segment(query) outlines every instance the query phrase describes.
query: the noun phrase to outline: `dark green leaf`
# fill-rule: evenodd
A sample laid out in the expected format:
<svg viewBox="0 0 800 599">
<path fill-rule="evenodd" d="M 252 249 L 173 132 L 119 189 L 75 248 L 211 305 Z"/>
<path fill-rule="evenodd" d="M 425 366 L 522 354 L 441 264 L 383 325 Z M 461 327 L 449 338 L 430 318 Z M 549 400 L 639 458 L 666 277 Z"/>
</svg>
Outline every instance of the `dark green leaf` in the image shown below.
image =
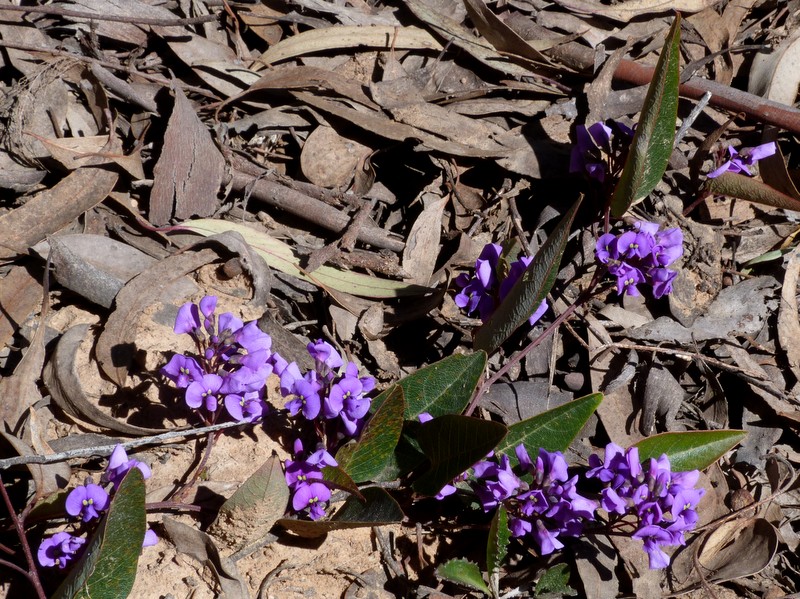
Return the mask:
<svg viewBox="0 0 800 599">
<path fill-rule="evenodd" d="M 476 418 L 457 415 L 443 415 L 421 425 L 417 439 L 422 450 L 431 462 L 430 469 L 416 481 L 413 486 L 418 493 L 431 496 L 437 494 L 443 486 L 462 473 L 482 458 L 502 440 L 508 430 L 501 424 Z"/>
<path fill-rule="evenodd" d="M 715 430 L 713 431 L 701 431 L 666 433 L 645 438 L 636 444 L 639 450 L 640 459 L 644 461 L 650 458 L 657 458 L 665 453 L 669 458 L 672 471 L 679 472 L 705 469 L 744 439 L 747 433 L 743 431 L 733 430 Z"/>
<path fill-rule="evenodd" d="M 581 202 L 580 198 L 566 213 L 534 258 L 521 277 L 491 316 L 477 332 L 474 341 L 474 348 L 492 352 L 498 347 L 533 314 L 554 284 L 569 235 L 571 225 Z"/>
<path fill-rule="evenodd" d="M 505 507 L 501 504 L 496 511 L 491 523 L 487 545 L 487 573 L 491 576 L 496 576 L 499 572 L 507 555 L 507 550 L 510 538 L 510 532 L 508 526 L 508 515 Z"/>
<path fill-rule="evenodd" d="M 84 547 L 83 556 L 74 566 L 53 596 L 56 599 L 117 599 L 128 596 L 135 580 L 138 561 L 146 528 L 145 509 L 145 486 L 141 471 L 134 467 L 126 475 L 120 484 L 113 498 L 107 514 L 102 520 L 95 533 Z"/>
<path fill-rule="evenodd" d="M 377 487 L 367 487 L 361 491 L 367 503 L 363 503 L 355 497 L 349 497 L 338 511 L 330 520 L 314 522 L 284 518 L 278 521 L 279 525 L 303 537 L 310 538 L 323 536 L 332 530 L 367 527 L 400 522 L 406 517 L 399 505 L 384 489 Z"/>
<path fill-rule="evenodd" d="M 645 98 L 641 114 L 620 179 L 615 189 L 611 205 L 612 216 L 621 217 L 633 203 L 647 196 L 655 187 L 661 179 L 666 169 L 674 144 L 678 101 L 680 42 L 680 15 L 675 18 L 662 50 Z"/>
<path fill-rule="evenodd" d="M 405 401 L 402 387 L 395 385 L 389 390 L 389 394 L 367 423 L 357 443 L 349 448 L 347 458 L 343 461 L 336 455 L 341 467 L 345 470 L 356 483 L 374 479 L 386 466 L 395 451 L 404 424 Z"/>
<path fill-rule="evenodd" d="M 726 172 L 715 178 L 706 179 L 705 189 L 714 194 L 727 196 L 794 211 L 800 211 L 800 201 L 772 187 L 757 179 L 736 173 Z"/>
<path fill-rule="evenodd" d="M 538 454 L 539 447 L 549 451 L 565 451 L 603 400 L 603 394 L 595 393 L 557 407 L 510 426 L 506 438 L 496 449 L 496 453 L 505 453 L 516 463 L 515 448 L 522 442 L 532 459 Z"/>
<path fill-rule="evenodd" d="M 480 570 L 477 564 L 464 559 L 454 559 L 444 563 L 438 567 L 436 572 L 438 577 L 467 587 L 485 593 L 487 596 L 491 594 L 490 590 L 484 581 Z"/>
<path fill-rule="evenodd" d="M 393 481 L 406 475 L 418 467 L 425 461 L 425 457 L 414 437 L 419 429 L 420 423 L 412 421 L 406 421 L 404 425 L 402 434 L 394 451 L 380 473 L 376 474 L 373 480 L 377 482 L 384 482 Z"/>
<path fill-rule="evenodd" d="M 209 531 L 213 535 L 226 541 L 229 546 L 237 550 L 267 535 L 277 520 L 285 513 L 290 494 L 279 458 L 274 454 L 240 486 L 223 504 Z"/>
<path fill-rule="evenodd" d="M 345 470 L 338 466 L 334 467 L 327 466 L 323 468 L 323 479 L 330 488 L 337 488 L 345 491 L 355 496 L 361 501 L 365 500 L 357 485 Z"/>
<path fill-rule="evenodd" d="M 456 414 L 462 412 L 469 402 L 478 382 L 483 375 L 487 357 L 483 351 L 465 355 L 453 355 L 420 369 L 397 383 L 403 389 L 406 405 L 404 416 L 406 420 L 416 419 L 420 413 L 426 412 L 434 417 L 446 414 Z M 372 410 L 379 408 L 389 395 L 390 389 L 381 394 L 373 400 Z"/>
<path fill-rule="evenodd" d="M 558 597 L 564 597 L 576 595 L 575 591 L 569 585 L 570 570 L 568 564 L 563 563 L 552 566 L 545 571 L 537 582 L 535 590 L 535 596 L 539 597 L 543 595 L 548 595 Z"/>
</svg>

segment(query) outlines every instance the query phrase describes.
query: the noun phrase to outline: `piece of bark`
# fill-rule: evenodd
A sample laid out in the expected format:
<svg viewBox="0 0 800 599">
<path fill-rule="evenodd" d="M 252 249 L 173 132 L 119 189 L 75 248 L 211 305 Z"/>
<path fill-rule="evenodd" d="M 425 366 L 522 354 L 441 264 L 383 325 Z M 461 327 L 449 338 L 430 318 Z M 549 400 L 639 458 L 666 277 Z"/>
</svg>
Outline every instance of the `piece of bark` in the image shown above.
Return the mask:
<svg viewBox="0 0 800 599">
<path fill-rule="evenodd" d="M 150 197 L 149 219 L 155 225 L 164 225 L 173 217 L 183 220 L 195 215 L 203 217 L 212 215 L 219 207 L 217 196 L 224 178 L 225 162 L 205 125 L 201 121 L 180 87 L 174 86 L 175 104 L 166 130 L 162 151 L 154 170 L 154 182 Z"/>
</svg>

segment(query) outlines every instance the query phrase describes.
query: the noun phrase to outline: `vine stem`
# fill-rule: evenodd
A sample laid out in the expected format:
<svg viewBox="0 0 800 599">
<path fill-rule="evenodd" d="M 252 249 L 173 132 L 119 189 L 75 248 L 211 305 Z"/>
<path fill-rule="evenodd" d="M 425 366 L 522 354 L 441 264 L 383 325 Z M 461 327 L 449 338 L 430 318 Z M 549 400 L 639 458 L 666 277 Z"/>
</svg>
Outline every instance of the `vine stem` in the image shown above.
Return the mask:
<svg viewBox="0 0 800 599">
<path fill-rule="evenodd" d="M 495 383 L 515 364 L 519 362 L 550 335 L 579 307 L 591 298 L 598 283 L 605 269 L 597 269 L 589 285 L 569 307 L 561 314 L 535 339 L 526 347 L 510 358 L 507 363 L 494 374 L 482 383 L 475 393 L 464 414 L 470 416 L 474 411 L 484 393 Z"/>
<path fill-rule="evenodd" d="M 26 572 L 21 568 L 2 559 L 2 563 L 24 574 L 35 589 L 39 599 L 47 599 L 46 595 L 40 581 L 35 561 L 25 533 L 23 519 L 17 515 L 6 489 L 5 485 L 0 474 L 0 491 L 19 538 L 28 566 L 29 570 Z"/>
</svg>

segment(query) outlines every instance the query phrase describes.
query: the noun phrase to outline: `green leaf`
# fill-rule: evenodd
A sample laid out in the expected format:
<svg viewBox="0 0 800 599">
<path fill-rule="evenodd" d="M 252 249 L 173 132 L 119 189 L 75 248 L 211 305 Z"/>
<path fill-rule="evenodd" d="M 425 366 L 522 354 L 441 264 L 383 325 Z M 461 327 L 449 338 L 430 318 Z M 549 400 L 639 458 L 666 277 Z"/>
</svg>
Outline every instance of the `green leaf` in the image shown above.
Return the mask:
<svg viewBox="0 0 800 599">
<path fill-rule="evenodd" d="M 332 530 L 368 527 L 401 522 L 405 517 L 398 503 L 383 489 L 379 487 L 366 487 L 362 491 L 366 504 L 355 497 L 350 496 L 331 519 L 326 521 L 308 521 L 285 518 L 276 522 L 281 526 L 303 537 L 312 538 L 323 536 Z"/>
<path fill-rule="evenodd" d="M 726 172 L 715 178 L 708 178 L 705 183 L 705 189 L 714 194 L 723 195 L 771 206 L 800 212 L 800 201 L 772 187 L 757 179 L 736 173 Z"/>
<path fill-rule="evenodd" d="M 422 494 L 431 496 L 436 494 L 455 477 L 461 474 L 491 451 L 504 437 L 507 430 L 505 426 L 495 422 L 464 416 L 450 414 L 438 417 L 420 426 L 417 439 L 422 450 L 431 462 L 430 469 L 413 484 L 414 490 Z"/>
<path fill-rule="evenodd" d="M 183 223 L 181 227 L 204 236 L 209 236 L 228 231 L 237 231 L 252 248 L 266 260 L 269 266 L 281 272 L 307 281 L 324 289 L 329 288 L 359 296 L 379 299 L 409 296 L 416 296 L 430 293 L 432 289 L 418 285 L 385 279 L 376 276 L 341 270 L 327 266 L 321 266 L 311 273 L 307 273 L 299 267 L 300 261 L 290 246 L 262 231 L 258 231 L 243 224 L 233 222 L 210 219 L 198 219 Z"/>
<path fill-rule="evenodd" d="M 510 538 L 510 531 L 508 527 L 508 516 L 506 508 L 501 504 L 496 511 L 491 523 L 487 547 L 487 572 L 490 577 L 497 576 L 507 555 L 507 550 Z"/>
<path fill-rule="evenodd" d="M 356 483 L 371 480 L 383 470 L 391 458 L 398 443 L 404 422 L 405 402 L 402 387 L 395 385 L 389 391 L 387 398 L 372 416 L 366 425 L 357 443 L 349 449 L 346 461 L 340 461 L 340 465 Z"/>
<path fill-rule="evenodd" d="M 145 486 L 141 471 L 133 467 L 125 476 L 112 499 L 108 512 L 89 541 L 85 544 L 82 556 L 53 595 L 53 599 L 117 599 L 127 597 L 132 589 L 136 576 L 138 560 L 146 528 L 145 507 Z"/>
<path fill-rule="evenodd" d="M 473 346 L 477 349 L 482 349 L 490 353 L 498 347 L 533 314 L 554 284 L 576 212 L 581 202 L 582 197 L 567 211 L 520 278 L 510 291 L 503 301 L 476 333 Z"/>
<path fill-rule="evenodd" d="M 634 445 L 639 449 L 640 460 L 644 461 L 650 458 L 657 458 L 665 453 L 669 458 L 672 471 L 679 472 L 705 469 L 743 440 L 747 433 L 739 430 L 715 430 L 713 431 L 701 431 L 666 433 L 653 436 L 643 439 Z"/>
<path fill-rule="evenodd" d="M 655 187 L 661 179 L 666 169 L 674 144 L 677 113 L 679 84 L 680 30 L 681 19 L 679 15 L 675 18 L 662 50 L 645 98 L 641 114 L 620 179 L 612 196 L 611 211 L 613 216 L 621 217 L 633 203 L 647 196 Z"/>
<path fill-rule="evenodd" d="M 341 489 L 353 495 L 361 501 L 365 501 L 364 497 L 356 484 L 345 470 L 339 466 L 333 467 L 329 466 L 325 466 L 322 471 L 324 480 L 328 487 Z"/>
<path fill-rule="evenodd" d="M 512 462 L 516 463 L 515 449 L 521 442 L 533 459 L 538 453 L 539 447 L 549 451 L 565 451 L 603 400 L 603 395 L 599 393 L 594 393 L 567 403 L 510 426 L 506 438 L 495 450 L 498 453 L 505 453 L 510 457 Z"/>
<path fill-rule="evenodd" d="M 559 597 L 573 596 L 577 594 L 569 585 L 570 571 L 568 564 L 564 563 L 560 563 L 548 568 L 537 581 L 535 589 L 535 596 L 539 597 L 543 595 L 547 595 Z"/>
<path fill-rule="evenodd" d="M 217 516 L 209 531 L 213 535 L 224 540 L 236 551 L 266 536 L 275 523 L 285 513 L 290 494 L 284 475 L 280 460 L 277 455 L 273 455 L 259 468 L 223 503 Z"/>
<path fill-rule="evenodd" d="M 483 351 L 465 355 L 453 355 L 420 369 L 397 383 L 403 389 L 406 405 L 404 416 L 406 420 L 416 419 L 421 412 L 426 412 L 435 417 L 447 414 L 456 414 L 462 412 L 468 404 L 476 387 L 484 372 L 487 356 Z M 375 410 L 380 407 L 389 395 L 391 388 L 374 399 L 371 408 Z"/>
<path fill-rule="evenodd" d="M 467 587 L 484 593 L 490 595 L 491 591 L 484 581 L 480 570 L 477 564 L 464 559 L 453 559 L 439 566 L 436 571 L 438 577 Z"/>
<path fill-rule="evenodd" d="M 393 453 L 385 464 L 381 472 L 376 474 L 373 479 L 376 482 L 383 482 L 394 481 L 407 475 L 422 464 L 425 460 L 425 456 L 420 449 L 414 436 L 419 429 L 420 423 L 413 421 L 406 421 L 398 443 Z"/>
</svg>

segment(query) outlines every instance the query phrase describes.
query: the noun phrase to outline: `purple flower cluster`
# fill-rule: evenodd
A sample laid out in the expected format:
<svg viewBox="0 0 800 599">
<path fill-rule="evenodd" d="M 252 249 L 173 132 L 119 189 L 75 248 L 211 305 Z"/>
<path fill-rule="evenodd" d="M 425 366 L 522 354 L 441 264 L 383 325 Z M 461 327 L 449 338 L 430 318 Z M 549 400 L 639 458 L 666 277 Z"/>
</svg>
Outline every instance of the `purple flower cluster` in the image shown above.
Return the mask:
<svg viewBox="0 0 800 599">
<path fill-rule="evenodd" d="M 108 488 L 113 493 L 127 472 L 134 468 L 138 468 L 146 480 L 152 473 L 147 465 L 135 459 L 129 459 L 123 447 L 118 444 L 112 453 L 106 470 L 100 480 L 106 487 L 94 483 L 90 477 L 85 480 L 83 485 L 71 491 L 67 496 L 65 503 L 66 512 L 71 516 L 80 518 L 82 522 L 86 523 L 100 516 L 110 503 L 110 494 Z M 86 542 L 86 539 L 66 532 L 60 532 L 43 540 L 37 552 L 38 562 L 44 567 L 57 566 L 62 569 L 77 555 Z M 149 527 L 144 538 L 143 547 L 156 544 L 159 538 Z"/>
<path fill-rule="evenodd" d="M 533 258 L 524 256 L 512 263 L 506 276 L 501 281 L 498 271 L 503 248 L 497 244 L 486 244 L 475 264 L 475 273 L 471 276 L 465 273 L 460 274 L 454 282 L 462 289 L 455 297 L 455 302 L 458 307 L 466 310 L 468 314 L 477 312 L 482 321 L 486 321 L 524 273 Z M 535 324 L 541 317 L 547 309 L 547 300 L 543 300 L 528 320 L 531 325 Z"/>
<path fill-rule="evenodd" d="M 515 450 L 519 465 L 512 469 L 508 455 L 493 456 L 476 464 L 473 469 L 475 479 L 473 484 L 475 492 L 484 510 L 488 512 L 502 503 L 509 512 L 509 529 L 514 537 L 532 536 L 542 556 L 564 547 L 558 537 L 579 536 L 583 529 L 584 522 L 593 520 L 596 503 L 578 494 L 576 488 L 578 476 L 568 477 L 566 461 L 560 452 L 551 452 L 541 449 L 535 461 L 530 458 L 524 446 L 520 443 Z"/>
<path fill-rule="evenodd" d="M 654 297 L 659 298 L 672 292 L 672 281 L 677 277 L 677 271 L 666 268 L 683 255 L 683 236 L 680 228 L 672 228 L 661 231 L 658 224 L 645 221 L 639 221 L 634 224 L 634 229 L 616 235 L 609 233 L 603 235 L 596 241 L 596 255 L 598 260 L 607 266 L 609 272 L 617 278 L 617 290 L 619 294 L 639 295 L 637 285 L 648 282 L 652 287 Z"/>
<path fill-rule="evenodd" d="M 194 355 L 175 354 L 160 372 L 180 389 L 184 389 L 186 405 L 199 411 L 206 423 L 216 422 L 219 414 L 219 407 L 222 402 L 233 420 L 249 422 L 262 417 L 266 407 L 263 397 L 267 378 L 275 371 L 283 370 L 288 364 L 276 353 L 271 352 L 271 337 L 259 329 L 255 320 L 245 324 L 231 313 L 215 314 L 217 300 L 216 296 L 205 296 L 198 304 L 186 303 L 179 309 L 174 329 L 177 334 L 189 334 L 195 342 L 198 353 Z"/>
<path fill-rule="evenodd" d="M 770 142 L 751 148 L 746 148 L 739 152 L 731 146 L 728 146 L 729 159 L 712 172 L 708 173 L 708 178 L 716 178 L 725 172 L 742 173 L 752 177 L 752 172 L 747 168 L 752 166 L 758 161 L 762 159 L 775 154 L 776 150 L 776 146 L 775 142 Z"/>
<path fill-rule="evenodd" d="M 649 557 L 650 569 L 665 568 L 669 563 L 669 557 L 660 547 L 666 545 L 685 545 L 684 532 L 694 529 L 698 519 L 696 507 L 704 493 L 704 489 L 694 489 L 699 477 L 699 471 L 681 472 L 672 472 L 669 460 L 665 454 L 656 460 L 652 458 L 643 466 L 639 459 L 638 450 L 635 446 L 626 450 L 610 442 L 606 447 L 604 461 L 595 455 L 590 456 L 587 477 L 597 478 L 606 485 L 601 494 L 601 507 L 612 516 L 634 518 L 636 528 L 631 537 L 643 540 L 643 546 Z"/>
<path fill-rule="evenodd" d="M 331 343 L 321 340 L 307 344 L 307 349 L 315 364 L 314 369 L 302 374 L 295 361 L 285 366 L 276 364 L 275 372 L 280 375 L 280 388 L 283 396 L 289 398 L 285 406 L 291 416 L 297 419 L 298 430 L 305 433 L 304 439 L 295 442 L 294 459 L 285 461 L 285 479 L 293 493 L 292 502 L 293 509 L 298 513 L 308 509 L 310 517 L 315 520 L 325 515 L 325 504 L 330 498 L 330 491 L 322 481 L 322 469 L 326 466 L 337 466 L 336 462 L 331 453 L 343 442 L 358 435 L 363 428 L 372 401 L 367 396 L 375 386 L 375 379 L 370 376 L 360 377 L 357 365 L 352 362 L 345 362 Z M 304 440 L 306 445 L 315 448 L 307 457 L 304 449 Z"/>
<path fill-rule="evenodd" d="M 339 465 L 326 449 L 320 448 L 304 458 L 302 442 L 298 440 L 295 443 L 294 460 L 285 460 L 285 479 L 292 493 L 292 506 L 295 512 L 300 513 L 307 509 L 309 516 L 313 521 L 324 517 L 326 504 L 331 496 L 330 489 L 322 482 L 323 476 L 322 469 L 326 466 L 335 466 Z"/>
<path fill-rule="evenodd" d="M 611 126 L 601 122 L 596 123 L 588 127 L 581 125 L 576 126 L 577 143 L 572 149 L 569 169 L 571 173 L 586 173 L 588 177 L 604 184 L 608 173 L 615 173 L 622 164 L 622 157 L 627 153 L 627 149 L 634 134 L 632 129 L 621 123 L 614 121 L 609 121 Z"/>
</svg>

